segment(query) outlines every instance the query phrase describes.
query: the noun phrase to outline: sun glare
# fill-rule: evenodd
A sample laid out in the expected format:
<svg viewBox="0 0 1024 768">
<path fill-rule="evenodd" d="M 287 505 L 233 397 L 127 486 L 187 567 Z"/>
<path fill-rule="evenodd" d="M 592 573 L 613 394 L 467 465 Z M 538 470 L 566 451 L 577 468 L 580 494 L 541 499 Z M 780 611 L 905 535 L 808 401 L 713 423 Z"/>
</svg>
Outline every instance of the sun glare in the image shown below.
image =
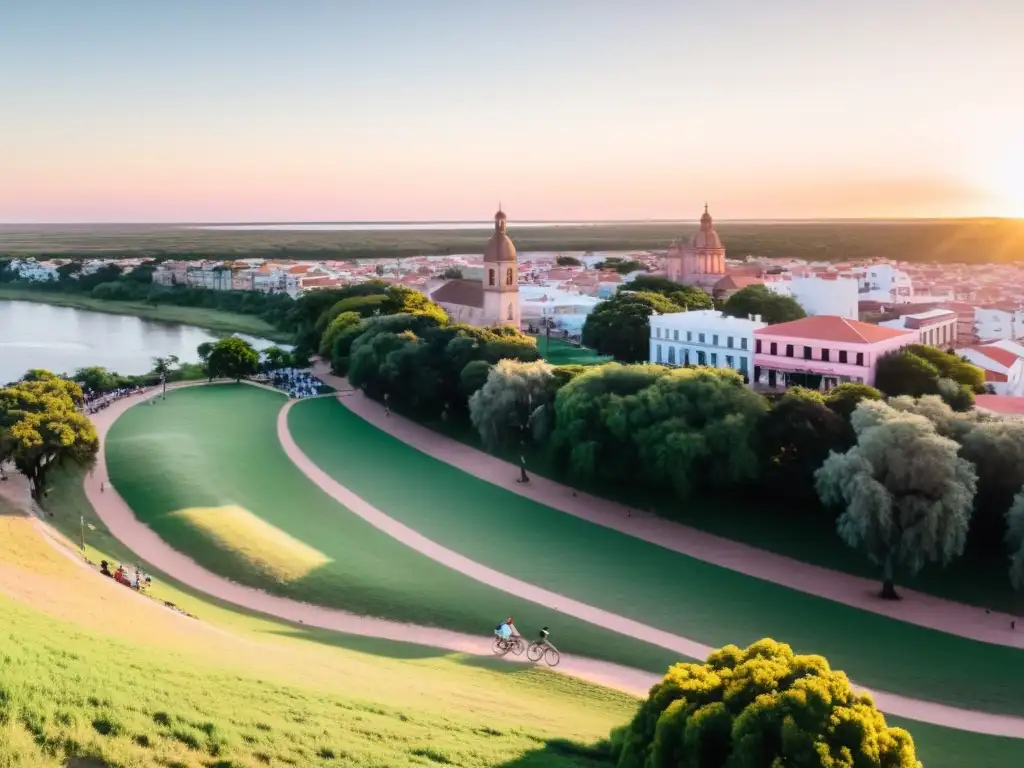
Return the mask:
<svg viewBox="0 0 1024 768">
<path fill-rule="evenodd" d="M 1003 152 L 994 165 L 987 186 L 996 208 L 997 215 L 1019 218 L 1024 218 L 1024 146 L 1018 146 Z"/>
</svg>

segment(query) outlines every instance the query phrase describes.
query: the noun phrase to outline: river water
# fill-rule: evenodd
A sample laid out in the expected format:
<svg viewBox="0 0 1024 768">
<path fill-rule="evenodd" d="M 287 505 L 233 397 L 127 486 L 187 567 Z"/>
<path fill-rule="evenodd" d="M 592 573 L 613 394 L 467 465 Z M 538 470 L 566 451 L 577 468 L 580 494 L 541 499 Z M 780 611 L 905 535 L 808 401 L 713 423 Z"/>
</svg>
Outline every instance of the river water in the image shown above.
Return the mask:
<svg viewBox="0 0 1024 768">
<path fill-rule="evenodd" d="M 152 357 L 177 355 L 182 362 L 196 362 L 198 344 L 219 339 L 213 332 L 193 326 L 152 321 L 130 316 L 109 314 L 28 302 L 0 300 L 0 385 L 16 380 L 31 368 L 42 368 L 58 373 L 72 373 L 79 368 L 98 365 L 121 374 L 132 375 L 147 373 L 152 369 Z M 239 334 L 260 350 L 274 342 Z"/>
</svg>

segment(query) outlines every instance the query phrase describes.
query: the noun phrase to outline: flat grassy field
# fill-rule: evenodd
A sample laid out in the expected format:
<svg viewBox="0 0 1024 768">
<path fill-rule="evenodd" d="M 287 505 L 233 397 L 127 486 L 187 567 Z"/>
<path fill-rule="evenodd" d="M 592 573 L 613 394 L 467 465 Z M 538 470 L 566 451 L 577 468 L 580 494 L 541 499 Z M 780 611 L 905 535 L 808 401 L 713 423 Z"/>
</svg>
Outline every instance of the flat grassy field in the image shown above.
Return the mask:
<svg viewBox="0 0 1024 768">
<path fill-rule="evenodd" d="M 173 255 L 194 258 L 252 256 L 311 259 L 379 258 L 433 254 L 482 252 L 491 226 L 475 230 L 440 229 L 317 231 L 257 230 L 205 230 L 176 225 L 105 225 L 0 225 L 0 253 L 91 256 Z M 1024 258 L 1024 221 L 999 219 L 873 221 L 859 220 L 754 222 L 717 219 L 716 228 L 733 256 L 756 255 L 837 261 L 885 256 L 913 261 L 970 262 L 1010 261 Z M 580 251 L 665 249 L 673 239 L 692 236 L 698 226 L 699 210 L 678 222 L 619 222 L 518 227 L 512 211 L 509 232 L 519 251 Z"/>
<path fill-rule="evenodd" d="M 1024 651 L 983 644 L 888 619 L 726 570 L 567 515 L 469 475 L 412 448 L 358 418 L 332 398 L 301 402 L 290 411 L 290 430 L 298 446 L 328 474 L 375 506 L 439 543 L 517 577 L 605 609 L 716 647 L 730 643 L 744 645 L 766 636 L 789 643 L 801 653 L 822 653 L 859 683 L 882 690 L 986 711 L 1024 714 Z M 554 626 L 556 638 L 569 634 L 563 627 Z"/>
<path fill-rule="evenodd" d="M 635 699 L 546 671 L 388 643 L 350 648 L 313 643 L 292 635 L 289 625 L 252 621 L 227 627 L 186 618 L 82 568 L 44 542 L 26 518 L 0 514 L 0 764 L 6 768 L 140 766 L 231 766 L 286 765 L 423 766 L 433 762 L 471 766 L 594 766 L 606 764 L 595 744 L 635 711 Z"/>
<path fill-rule="evenodd" d="M 200 618 L 190 621 L 147 604 L 126 590 L 98 591 L 96 581 L 46 544 L 23 521 L 6 516 L 0 499 L 0 630 L 5 649 L 0 661 L 0 689 L 6 693 L 2 712 L 13 715 L 0 726 L 0 764 L 14 768 L 75 765 L 66 758 L 93 756 L 106 762 L 78 763 L 79 768 L 102 768 L 106 765 L 164 766 L 176 761 L 185 766 L 282 764 L 327 765 L 331 755 L 349 765 L 396 766 L 436 763 L 426 751 L 459 765 L 510 768 L 595 768 L 608 765 L 591 746 L 632 715 L 636 703 L 627 697 L 545 672 L 403 644 L 356 637 L 272 621 L 194 594 L 159 576 L 153 589 Z M 1024 764 L 1024 740 L 990 737 L 888 718 L 914 735 L 919 757 L 927 768 L 992 768 Z M 80 513 L 88 523 L 89 557 L 135 562 L 130 552 L 108 536 L 83 495 L 80 472 L 57 470 L 48 502 L 49 521 L 67 534 L 77 534 Z M 104 734 L 111 707 L 116 709 L 119 731 Z M 72 688 L 63 685 L 73 675 L 93 687 Z"/>
<path fill-rule="evenodd" d="M 49 304 L 112 314 L 129 315 L 154 320 L 191 325 L 223 333 L 243 333 L 285 343 L 290 342 L 292 337 L 256 316 L 225 312 L 210 309 L 164 305 L 153 305 L 143 302 L 125 302 L 101 300 L 87 296 L 0 286 L 0 300 L 4 299 Z"/>
<path fill-rule="evenodd" d="M 241 384 L 176 390 L 156 406 L 131 408 L 112 427 L 105 446 L 110 480 L 140 518 L 170 544 L 224 577 L 289 597 L 364 614 L 475 633 L 486 639 L 497 622 L 511 614 L 525 633 L 553 623 L 565 633 L 558 646 L 569 653 L 605 659 L 660 673 L 679 658 L 673 653 L 553 612 L 457 573 L 413 551 L 374 528 L 318 489 L 286 457 L 276 437 L 276 416 L 286 399 L 279 394 Z M 284 581 L 256 555 L 270 536 L 302 543 L 319 564 L 309 570 L 309 554 L 271 565 L 287 569 L 293 575 Z M 185 511 L 205 507 L 208 513 L 238 506 L 264 523 L 244 533 L 236 524 L 240 516 L 201 526 Z M 233 526 L 234 547 L 209 531 Z"/>
<path fill-rule="evenodd" d="M 562 339 L 549 338 L 542 334 L 533 336 L 537 343 L 537 347 L 544 359 L 553 365 L 597 365 L 612 361 L 612 357 L 600 355 L 588 348 L 575 346 Z"/>
</svg>

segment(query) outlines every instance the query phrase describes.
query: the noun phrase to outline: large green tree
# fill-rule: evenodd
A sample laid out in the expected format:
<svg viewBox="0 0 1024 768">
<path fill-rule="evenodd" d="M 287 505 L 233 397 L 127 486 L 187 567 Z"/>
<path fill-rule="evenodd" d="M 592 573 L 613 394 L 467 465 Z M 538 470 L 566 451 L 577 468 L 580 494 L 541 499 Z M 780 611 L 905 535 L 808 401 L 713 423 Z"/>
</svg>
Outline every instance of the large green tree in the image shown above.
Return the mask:
<svg viewBox="0 0 1024 768">
<path fill-rule="evenodd" d="M 260 359 L 259 353 L 245 340 L 237 337 L 230 337 L 218 341 L 209 355 L 207 366 L 210 377 L 215 378 L 221 377 L 234 379 L 238 381 L 245 377 L 252 376 L 258 371 Z"/>
<path fill-rule="evenodd" d="M 80 385 L 84 392 L 97 393 L 109 392 L 118 386 L 118 375 L 100 366 L 92 366 L 78 369 L 71 379 Z"/>
<path fill-rule="evenodd" d="M 613 356 L 618 362 L 633 363 L 648 360 L 650 347 L 650 329 L 649 318 L 653 313 L 664 314 L 682 311 L 681 307 L 659 293 L 620 291 L 612 297 L 596 305 L 585 321 L 582 331 L 582 343 L 601 354 Z"/>
<path fill-rule="evenodd" d="M 499 362 L 491 368 L 485 384 L 471 396 L 468 405 L 471 420 L 487 449 L 494 450 L 511 445 L 530 436 L 533 421 L 549 404 L 554 392 L 553 366 L 543 361 L 525 363 L 507 359 Z"/>
<path fill-rule="evenodd" d="M 939 395 L 956 410 L 967 411 L 974 403 L 973 394 L 984 392 L 984 371 L 957 356 L 929 346 L 915 344 L 888 354 L 879 359 L 876 369 L 876 386 L 887 395 L 919 397 L 926 395 Z"/>
<path fill-rule="evenodd" d="M 792 321 L 806 317 L 806 313 L 799 303 L 791 297 L 774 293 L 763 285 L 755 284 L 741 289 L 727 299 L 722 308 L 723 313 L 730 316 L 743 318 L 759 314 L 764 322 L 774 324 Z"/>
<path fill-rule="evenodd" d="M 92 423 L 78 408 L 84 395 L 78 384 L 50 374 L 44 376 L 42 372 L 32 381 L 20 381 L 0 390 L 0 462 L 9 460 L 30 482 L 32 497 L 39 501 L 45 492 L 47 475 L 53 467 L 69 462 L 84 466 L 91 466 L 98 452 L 99 440 Z"/>
<path fill-rule="evenodd" d="M 158 377 L 162 387 L 162 394 L 165 399 L 167 382 L 176 366 L 179 364 L 179 358 L 175 355 L 169 355 L 167 356 L 159 356 L 153 358 L 153 365 L 152 372 Z"/>
<path fill-rule="evenodd" d="M 858 442 L 846 453 L 832 453 L 816 474 L 816 488 L 823 503 L 842 510 L 837 522 L 838 534 L 849 546 L 859 549 L 883 569 L 882 597 L 896 600 L 895 580 L 899 568 L 914 574 L 927 562 L 946 564 L 964 552 L 978 478 L 972 464 L 959 456 L 957 443 L 938 434 L 931 422 L 919 415 L 897 411 L 882 402 L 864 401 L 856 409 L 851 420 Z"/>
<path fill-rule="evenodd" d="M 623 286 L 620 290 L 660 293 L 682 309 L 690 311 L 695 310 L 714 309 L 714 302 L 708 293 L 699 287 L 683 285 L 657 275 L 639 275 Z"/>
<path fill-rule="evenodd" d="M 361 315 L 353 310 L 340 313 L 332 319 L 325 329 L 320 340 L 318 353 L 320 357 L 326 360 L 331 359 L 335 341 L 345 331 L 358 325 L 361 321 Z"/>
<path fill-rule="evenodd" d="M 629 724 L 611 735 L 617 768 L 891 768 L 921 768 L 910 733 L 888 725 L 868 694 L 855 692 L 844 672 L 833 670 L 823 656 L 795 655 L 789 646 L 766 638 L 744 649 L 730 645 L 713 652 L 704 663 L 679 663 L 670 668 L 664 679 L 653 687 Z"/>
<path fill-rule="evenodd" d="M 1011 550 L 1010 567 L 1010 576 L 1011 582 L 1015 589 L 1024 589 L 1024 488 L 1015 497 L 1014 502 L 1006 513 L 1007 529 L 1007 542 Z"/>
<path fill-rule="evenodd" d="M 880 390 L 865 384 L 843 383 L 829 391 L 825 397 L 825 404 L 844 419 L 849 419 L 859 403 L 863 400 L 880 400 L 884 398 Z"/>
</svg>

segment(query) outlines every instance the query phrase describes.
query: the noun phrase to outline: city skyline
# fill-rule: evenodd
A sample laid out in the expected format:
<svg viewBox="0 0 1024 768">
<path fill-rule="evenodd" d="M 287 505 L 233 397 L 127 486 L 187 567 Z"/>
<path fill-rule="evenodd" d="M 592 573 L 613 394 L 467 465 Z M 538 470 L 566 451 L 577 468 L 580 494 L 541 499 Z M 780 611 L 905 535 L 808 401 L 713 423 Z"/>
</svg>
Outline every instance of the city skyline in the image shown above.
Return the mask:
<svg viewBox="0 0 1024 768">
<path fill-rule="evenodd" d="M 513 220 L 696 220 L 706 199 L 719 220 L 1024 216 L 1024 108 L 1011 89 L 1024 73 L 1024 6 L 1011 0 L 878 2 L 847 5 L 790 0 L 769 7 L 746 0 L 726 0 L 706 7 L 639 0 L 626 7 L 600 8 L 575 0 L 554 3 L 438 2 L 219 2 L 215 7 L 190 0 L 161 9 L 115 0 L 90 5 L 45 0 L 0 11 L 0 104 L 0 222 L 482 221 L 500 198 Z"/>
</svg>

